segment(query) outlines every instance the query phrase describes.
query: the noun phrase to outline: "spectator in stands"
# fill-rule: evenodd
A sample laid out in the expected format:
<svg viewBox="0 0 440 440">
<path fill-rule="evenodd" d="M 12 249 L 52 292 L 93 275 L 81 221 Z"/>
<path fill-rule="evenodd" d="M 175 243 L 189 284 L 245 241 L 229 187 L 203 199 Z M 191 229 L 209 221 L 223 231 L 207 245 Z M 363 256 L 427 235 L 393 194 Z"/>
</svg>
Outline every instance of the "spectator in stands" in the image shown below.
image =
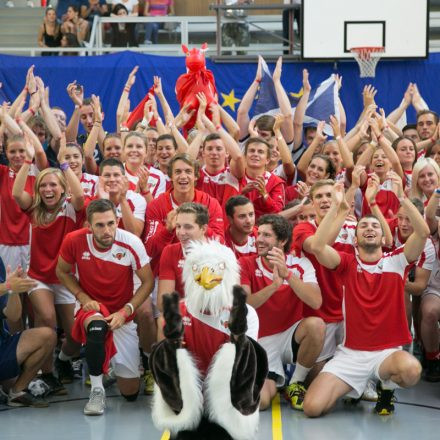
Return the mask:
<svg viewBox="0 0 440 440">
<path fill-rule="evenodd" d="M 113 10 L 118 4 L 120 4 L 124 5 L 127 10 L 127 14 L 137 16 L 138 14 L 138 0 L 113 0 L 110 2 L 113 6 Z"/>
<path fill-rule="evenodd" d="M 89 25 L 87 21 L 83 19 L 79 16 L 79 9 L 77 5 L 69 5 L 67 11 L 67 15 L 66 19 L 61 26 L 61 30 L 63 34 L 71 33 L 75 35 L 77 39 L 80 44 L 87 39 L 89 31 Z"/>
<path fill-rule="evenodd" d="M 138 46 L 137 41 L 135 35 L 135 25 L 132 23 L 112 23 L 112 34 L 111 47 L 129 47 Z M 114 16 L 121 17 L 129 15 L 127 7 L 121 3 L 117 3 L 113 8 L 112 15 Z"/>
<path fill-rule="evenodd" d="M 232 47 L 234 44 L 238 46 L 249 46 L 250 42 L 250 37 L 249 26 L 246 22 L 245 18 L 247 15 L 246 11 L 242 9 L 227 9 L 224 14 L 225 18 L 235 20 L 237 22 L 224 23 L 222 26 L 222 46 Z M 225 5 L 237 6 L 240 5 L 253 3 L 253 0 L 224 0 Z M 243 55 L 247 52 L 241 51 L 237 51 L 237 55 Z M 233 53 L 229 51 L 222 53 L 225 55 L 230 55 Z"/>
<path fill-rule="evenodd" d="M 144 16 L 150 16 L 154 17 L 161 16 L 174 15 L 174 0 L 145 0 Z M 159 29 L 163 28 L 164 23 L 147 23 L 145 26 L 145 44 L 158 44 L 158 33 Z"/>
<path fill-rule="evenodd" d="M 62 35 L 61 42 L 61 47 L 66 48 L 75 48 L 80 46 L 79 42 L 75 34 L 71 33 L 67 33 Z M 77 56 L 79 52 L 64 52 L 63 55 L 66 56 Z"/>
<path fill-rule="evenodd" d="M 61 44 L 61 27 L 57 20 L 55 9 L 50 5 L 46 10 L 44 19 L 39 29 L 38 36 L 38 45 L 41 47 L 59 47 Z M 41 56 L 54 56 L 58 55 L 58 52 L 42 52 Z"/>
<path fill-rule="evenodd" d="M 91 28 L 95 16 L 102 16 L 108 14 L 109 8 L 105 1 L 106 0 L 88 0 L 88 4 L 81 4 L 80 14 L 83 19 L 88 21 Z"/>
</svg>

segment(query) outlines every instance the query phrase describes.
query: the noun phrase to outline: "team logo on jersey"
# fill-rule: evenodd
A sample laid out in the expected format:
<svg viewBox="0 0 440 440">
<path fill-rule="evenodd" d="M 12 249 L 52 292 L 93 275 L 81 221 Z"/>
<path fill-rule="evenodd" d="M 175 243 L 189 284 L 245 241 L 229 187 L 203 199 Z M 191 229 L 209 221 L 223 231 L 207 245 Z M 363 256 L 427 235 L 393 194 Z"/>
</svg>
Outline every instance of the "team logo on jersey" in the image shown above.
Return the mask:
<svg viewBox="0 0 440 440">
<path fill-rule="evenodd" d="M 119 260 L 120 260 L 125 257 L 126 253 L 124 252 L 118 252 L 114 254 L 111 255 L 115 258 Z"/>
<path fill-rule="evenodd" d="M 183 325 L 186 326 L 190 326 L 192 325 L 191 318 L 187 317 L 189 316 L 184 316 L 182 319 Z"/>
<path fill-rule="evenodd" d="M 258 277 L 262 277 L 263 275 L 261 271 L 262 270 L 256 269 L 255 272 L 255 276 Z"/>
<path fill-rule="evenodd" d="M 90 256 L 91 256 L 90 252 L 86 251 L 84 253 L 83 251 L 82 258 L 80 259 L 85 260 L 90 260 Z"/>
</svg>

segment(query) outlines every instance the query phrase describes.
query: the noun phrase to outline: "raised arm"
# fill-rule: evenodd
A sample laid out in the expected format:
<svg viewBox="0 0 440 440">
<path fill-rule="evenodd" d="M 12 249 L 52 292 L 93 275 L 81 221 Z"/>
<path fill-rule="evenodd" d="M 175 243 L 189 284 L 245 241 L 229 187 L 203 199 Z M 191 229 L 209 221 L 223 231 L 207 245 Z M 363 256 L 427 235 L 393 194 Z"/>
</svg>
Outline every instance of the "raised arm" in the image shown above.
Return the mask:
<svg viewBox="0 0 440 440">
<path fill-rule="evenodd" d="M 94 158 L 94 152 L 98 137 L 99 132 L 102 126 L 102 115 L 99 97 L 92 95 L 91 100 L 91 105 L 93 109 L 93 126 L 85 143 L 83 147 L 86 171 L 91 174 L 96 174 L 97 164 Z"/>
<path fill-rule="evenodd" d="M 239 141 L 239 131 L 240 131 L 239 127 L 237 123 L 229 113 L 225 111 L 223 107 L 217 104 L 219 109 L 221 120 L 222 123 L 226 130 L 229 134 L 235 141 Z"/>
<path fill-rule="evenodd" d="M 35 77 L 38 85 L 38 91 L 40 102 L 40 110 L 41 114 L 52 137 L 55 142 L 59 142 L 61 135 L 61 130 L 57 121 L 49 105 L 48 98 L 48 94 L 45 89 L 43 81 L 39 77 Z"/>
<path fill-rule="evenodd" d="M 13 186 L 12 191 L 12 195 L 15 200 L 19 206 L 23 211 L 27 211 L 31 206 L 33 202 L 33 197 L 27 192 L 25 190 L 26 181 L 29 174 L 30 167 L 34 158 L 35 152 L 33 145 L 29 141 L 25 136 L 26 146 L 26 158 L 16 176 Z"/>
<path fill-rule="evenodd" d="M 439 221 L 436 215 L 437 210 L 440 198 L 440 188 L 437 188 L 432 194 L 427 205 L 425 209 L 425 216 L 427 224 L 430 230 L 431 235 L 434 235 L 438 229 L 438 225 Z"/>
<path fill-rule="evenodd" d="M 324 135 L 323 130 L 325 125 L 325 121 L 320 121 L 317 126 L 316 134 L 312 142 L 304 152 L 299 161 L 297 166 L 299 172 L 303 175 L 305 175 L 308 167 L 315 153 L 321 144 L 328 138 Z"/>
<path fill-rule="evenodd" d="M 294 135 L 293 118 L 291 105 L 289 99 L 285 90 L 281 83 L 282 61 L 282 57 L 280 56 L 277 61 L 275 69 L 273 74 L 273 78 L 275 90 L 280 110 L 284 118 L 281 128 L 284 137 L 289 144 L 293 141 Z"/>
<path fill-rule="evenodd" d="M 134 85 L 136 78 L 136 74 L 140 66 L 135 66 L 130 73 L 128 77 L 125 85 L 121 94 L 118 104 L 116 114 L 116 126 L 118 130 L 122 122 L 122 118 L 125 113 L 125 111 L 131 87 Z"/>
<path fill-rule="evenodd" d="M 18 116 L 17 122 L 23 132 L 25 136 L 27 136 L 28 141 L 32 143 L 34 150 L 35 164 L 39 171 L 40 171 L 48 167 L 49 165 L 45 152 L 38 138 L 27 124 Z"/>
<path fill-rule="evenodd" d="M 249 87 L 242 99 L 239 106 L 237 110 L 237 122 L 240 129 L 239 134 L 239 139 L 245 138 L 248 134 L 249 116 L 249 112 L 252 105 L 260 83 L 262 76 L 262 59 L 261 54 L 258 58 L 258 65 L 256 74 L 255 79 Z"/>
<path fill-rule="evenodd" d="M 308 73 L 307 69 L 303 69 L 303 94 L 300 99 L 296 107 L 294 116 L 293 120 L 294 134 L 294 140 L 293 151 L 297 150 L 302 144 L 303 140 L 303 125 L 304 117 L 310 94 L 311 88 L 308 77 Z"/>
<path fill-rule="evenodd" d="M 169 117 L 173 118 L 173 114 L 171 109 L 169 105 L 163 92 L 161 81 L 161 78 L 157 76 L 154 76 L 154 90 L 155 94 L 158 98 L 162 108 L 165 119 L 168 122 Z"/>
<path fill-rule="evenodd" d="M 400 119 L 403 115 L 411 103 L 412 101 L 413 88 L 413 84 L 409 83 L 408 87 L 404 93 L 403 98 L 399 106 L 390 113 L 389 114 L 387 119 L 394 124 L 396 124 Z"/>
<path fill-rule="evenodd" d="M 293 162 L 291 153 L 281 132 L 281 125 L 285 116 L 279 114 L 275 116 L 275 122 L 273 128 L 274 133 L 277 143 L 280 156 L 285 174 L 288 182 L 294 179 L 295 172 L 296 168 Z"/>
<path fill-rule="evenodd" d="M 352 153 L 348 149 L 344 139 L 342 136 L 341 129 L 339 122 L 335 116 L 331 115 L 330 118 L 330 123 L 332 127 L 333 131 L 334 137 L 337 143 L 339 151 L 340 152 L 344 167 L 349 171 L 353 169 L 354 165 Z"/>
<path fill-rule="evenodd" d="M 67 92 L 69 96 L 74 104 L 74 110 L 67 126 L 65 134 L 67 142 L 76 142 L 77 137 L 78 133 L 78 129 L 80 120 L 80 108 L 82 105 L 84 97 L 84 93 L 83 86 L 78 85 L 76 81 L 74 81 L 67 86 Z"/>
</svg>

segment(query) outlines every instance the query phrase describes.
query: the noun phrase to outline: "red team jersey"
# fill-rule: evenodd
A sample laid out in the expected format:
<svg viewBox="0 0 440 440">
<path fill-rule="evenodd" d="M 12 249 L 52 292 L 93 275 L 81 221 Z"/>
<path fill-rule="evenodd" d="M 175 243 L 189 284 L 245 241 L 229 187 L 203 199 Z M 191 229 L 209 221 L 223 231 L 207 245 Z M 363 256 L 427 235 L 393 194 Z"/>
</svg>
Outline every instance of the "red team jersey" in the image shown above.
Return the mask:
<svg viewBox="0 0 440 440">
<path fill-rule="evenodd" d="M 133 273 L 148 264 L 150 260 L 140 239 L 129 232 L 117 228 L 114 244 L 110 248 L 105 250 L 97 248 L 94 242 L 92 233 L 86 227 L 68 234 L 65 238 L 60 250 L 60 255 L 66 262 L 75 266 L 81 288 L 93 299 L 105 305 L 111 313 L 118 311 L 133 297 Z"/>
<path fill-rule="evenodd" d="M 230 197 L 239 194 L 239 180 L 230 172 L 229 168 L 225 168 L 214 175 L 208 173 L 204 165 L 200 170 L 200 176 L 195 187 L 198 189 L 217 199 L 222 207 Z"/>
<path fill-rule="evenodd" d="M 390 253 L 385 253 L 379 261 L 372 263 L 363 262 L 357 254 L 340 252 L 341 264 L 334 270 L 338 275 L 343 286 L 344 296 L 345 339 L 344 344 L 347 348 L 356 350 L 373 351 L 396 347 L 410 343 L 411 338 L 406 317 L 404 294 L 404 286 L 407 269 L 409 265 L 403 251 L 403 246 Z"/>
<path fill-rule="evenodd" d="M 10 168 L 4 165 L 0 165 L 0 217 L 1 221 L 0 234 L 0 244 L 5 245 L 28 245 L 30 238 L 30 220 L 28 215 L 22 211 L 12 196 L 12 190 L 16 177 L 16 173 Z M 33 189 L 35 181 L 35 176 L 29 175 L 26 180 L 25 191 L 33 196 Z"/>
<path fill-rule="evenodd" d="M 272 173 L 265 171 L 264 177 L 266 184 L 266 189 L 268 196 L 265 200 L 257 190 L 253 190 L 244 195 L 254 204 L 256 220 L 264 214 L 276 213 L 280 212 L 284 207 L 285 201 L 285 182 L 280 178 Z M 246 175 L 240 180 L 240 189 L 244 188 L 249 183 L 255 181 L 255 179 L 251 179 Z"/>
<path fill-rule="evenodd" d="M 45 283 L 54 284 L 60 284 L 55 272 L 57 262 L 58 254 L 64 238 L 69 233 L 82 227 L 85 217 L 85 210 L 76 211 L 71 203 L 66 200 L 63 205 L 54 221 L 50 225 L 40 226 L 32 225 L 32 231 L 30 251 L 30 261 L 28 274 L 32 278 Z M 29 214 L 32 219 L 32 212 Z"/>
<path fill-rule="evenodd" d="M 189 313 L 184 302 L 185 301 L 181 301 L 180 306 L 180 310 L 184 327 L 184 343 L 186 347 L 195 357 L 200 371 L 205 375 L 214 356 L 221 346 L 230 340 L 230 333 L 228 329 L 228 321 L 230 312 L 226 309 L 220 316 L 216 316 L 207 314 L 199 314 L 195 316 Z M 247 322 L 248 328 L 246 334 L 250 337 L 256 340 L 258 332 L 258 320 L 257 315 L 252 307 L 248 306 Z"/>
<path fill-rule="evenodd" d="M 254 227 L 253 231 L 248 236 L 246 242 L 239 244 L 234 241 L 230 233 L 230 227 L 228 227 L 225 232 L 225 245 L 232 249 L 237 259 L 247 256 L 251 256 L 256 255 L 256 239 L 258 231 L 258 227 Z"/>
<path fill-rule="evenodd" d="M 322 304 L 320 310 L 314 310 L 306 305 L 304 305 L 304 317 L 319 316 L 327 323 L 334 322 L 339 322 L 343 320 L 342 307 L 342 287 L 337 276 L 334 271 L 328 269 L 321 265 L 313 254 L 305 252 L 303 248 L 303 244 L 306 239 L 314 235 L 317 229 L 317 225 L 315 221 L 312 222 L 303 222 L 298 224 L 293 231 L 293 246 L 298 256 L 302 252 L 311 262 L 316 272 L 316 276 L 322 293 Z M 345 222 L 340 231 L 332 247 L 337 250 L 352 253 L 354 252 L 353 241 L 355 234 L 356 223 L 352 222 Z"/>
<path fill-rule="evenodd" d="M 303 317 L 303 303 L 294 292 L 286 280 L 284 280 L 283 285 L 264 303 L 257 310 L 259 321 L 259 338 L 272 335 L 283 332 L 289 328 Z M 241 284 L 249 286 L 253 294 L 272 284 L 273 278 L 273 273 L 265 264 L 262 258 L 258 256 L 244 257 L 240 259 L 241 273 Z M 304 257 L 299 258 L 290 254 L 286 256 L 286 263 L 289 271 L 306 283 L 317 283 L 314 268 L 308 259 Z"/>
<path fill-rule="evenodd" d="M 379 186 L 379 190 L 375 198 L 377 204 L 384 216 L 387 218 L 393 217 L 397 212 L 400 206 L 400 202 L 395 194 L 392 190 L 392 180 L 387 180 Z M 370 208 L 365 198 L 363 196 L 362 209 L 362 216 L 364 216 L 371 213 Z M 361 189 L 364 196 L 368 184 L 368 177 Z"/>
<path fill-rule="evenodd" d="M 166 245 L 177 242 L 178 241 L 174 231 L 170 233 L 166 228 L 166 219 L 168 214 L 171 210 L 176 209 L 178 205 L 173 198 L 171 191 L 167 191 L 149 204 L 146 214 L 145 230 L 144 234 L 145 238 L 145 244 L 148 255 L 152 257 L 152 267 L 156 276 L 159 269 L 159 261 L 160 255 Z M 199 203 L 207 207 L 209 214 L 209 219 L 207 235 L 208 238 L 217 238 L 223 241 L 224 239 L 223 217 L 221 208 L 217 200 L 202 191 L 195 190 L 193 202 Z"/>
<path fill-rule="evenodd" d="M 175 289 L 179 294 L 182 299 L 184 296 L 184 288 L 182 274 L 183 266 L 185 258 L 184 256 L 182 247 L 180 242 L 165 246 L 160 258 L 159 280 L 175 280 Z"/>
</svg>

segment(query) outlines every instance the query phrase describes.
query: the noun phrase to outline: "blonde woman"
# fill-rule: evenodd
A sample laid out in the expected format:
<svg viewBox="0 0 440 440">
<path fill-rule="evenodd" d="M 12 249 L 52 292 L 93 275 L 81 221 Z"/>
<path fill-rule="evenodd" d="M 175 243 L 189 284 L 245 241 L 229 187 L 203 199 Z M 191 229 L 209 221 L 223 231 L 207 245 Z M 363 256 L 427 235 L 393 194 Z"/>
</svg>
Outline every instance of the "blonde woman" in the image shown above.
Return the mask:
<svg viewBox="0 0 440 440">
<path fill-rule="evenodd" d="M 32 230 L 30 248 L 30 259 L 28 276 L 37 282 L 37 286 L 29 291 L 29 297 L 35 316 L 35 326 L 55 328 L 57 312 L 66 335 L 59 357 L 56 361 L 60 379 L 66 383 L 73 379 L 69 359 L 75 354 L 79 347 L 73 342 L 70 336 L 74 318 L 75 296 L 60 284 L 55 272 L 58 253 L 65 235 L 81 227 L 84 219 L 84 199 L 81 184 L 65 159 L 66 151 L 65 135 L 60 140 L 60 151 L 58 157 L 61 169 L 47 168 L 38 175 L 35 182 L 33 196 L 25 191 L 26 180 L 35 154 L 34 147 L 27 141 L 26 146 L 26 158 L 17 174 L 12 191 L 12 195 L 22 210 L 28 214 L 31 220 Z M 49 392 L 60 395 L 68 393 L 59 380 L 52 373 L 53 367 L 51 357 L 42 368 L 42 378 L 49 388 Z"/>
<path fill-rule="evenodd" d="M 411 198 L 418 198 L 424 202 L 425 206 L 433 193 L 440 185 L 440 167 L 433 158 L 422 158 L 417 161 L 413 169 L 412 178 L 412 183 L 410 195 Z"/>
</svg>

